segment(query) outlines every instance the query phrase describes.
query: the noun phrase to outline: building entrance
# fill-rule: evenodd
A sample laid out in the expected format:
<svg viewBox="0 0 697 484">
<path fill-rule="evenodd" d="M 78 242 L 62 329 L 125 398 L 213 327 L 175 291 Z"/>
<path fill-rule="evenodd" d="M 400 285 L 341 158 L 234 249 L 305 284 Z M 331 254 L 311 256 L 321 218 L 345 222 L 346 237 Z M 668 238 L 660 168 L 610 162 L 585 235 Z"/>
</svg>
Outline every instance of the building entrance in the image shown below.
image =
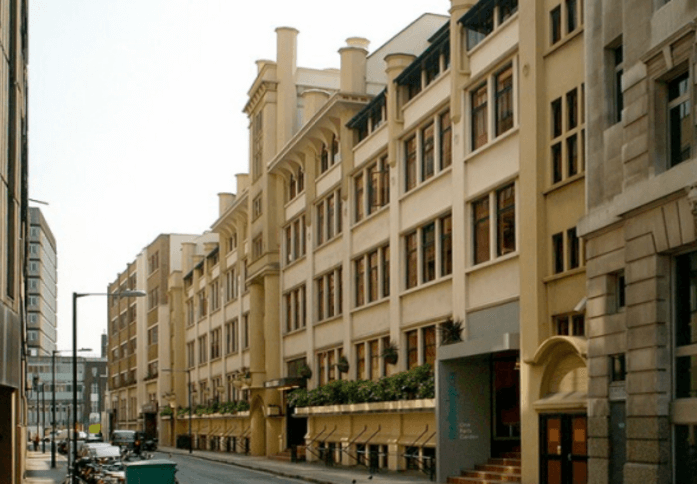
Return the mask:
<svg viewBox="0 0 697 484">
<path fill-rule="evenodd" d="M 587 479 L 587 416 L 582 414 L 554 414 L 554 415 L 540 415 L 540 484 L 587 484 Z"/>
</svg>

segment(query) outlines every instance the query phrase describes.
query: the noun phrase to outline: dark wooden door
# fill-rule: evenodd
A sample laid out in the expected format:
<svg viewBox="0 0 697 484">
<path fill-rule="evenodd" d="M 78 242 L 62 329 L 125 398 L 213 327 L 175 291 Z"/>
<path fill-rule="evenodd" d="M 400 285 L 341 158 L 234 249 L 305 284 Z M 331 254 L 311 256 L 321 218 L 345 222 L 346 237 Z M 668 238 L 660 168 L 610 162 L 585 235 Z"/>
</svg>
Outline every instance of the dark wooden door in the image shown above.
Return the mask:
<svg viewBox="0 0 697 484">
<path fill-rule="evenodd" d="M 587 484 L 587 448 L 586 415 L 577 414 L 540 415 L 540 445 L 540 483 L 545 484 Z"/>
</svg>

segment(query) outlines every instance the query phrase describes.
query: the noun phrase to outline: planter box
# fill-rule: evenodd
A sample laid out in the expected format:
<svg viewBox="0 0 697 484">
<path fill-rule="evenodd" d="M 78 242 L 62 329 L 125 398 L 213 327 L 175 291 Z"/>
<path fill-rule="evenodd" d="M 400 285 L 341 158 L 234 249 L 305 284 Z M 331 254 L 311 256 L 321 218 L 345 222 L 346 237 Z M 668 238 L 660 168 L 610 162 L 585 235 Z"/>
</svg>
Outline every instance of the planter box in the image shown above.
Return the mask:
<svg viewBox="0 0 697 484">
<path fill-rule="evenodd" d="M 420 399 L 416 400 L 408 400 L 381 402 L 318 406 L 302 407 L 295 409 L 295 415 L 302 416 L 317 416 L 345 414 L 378 413 L 399 413 L 408 412 L 431 411 L 435 410 L 435 399 Z"/>
</svg>

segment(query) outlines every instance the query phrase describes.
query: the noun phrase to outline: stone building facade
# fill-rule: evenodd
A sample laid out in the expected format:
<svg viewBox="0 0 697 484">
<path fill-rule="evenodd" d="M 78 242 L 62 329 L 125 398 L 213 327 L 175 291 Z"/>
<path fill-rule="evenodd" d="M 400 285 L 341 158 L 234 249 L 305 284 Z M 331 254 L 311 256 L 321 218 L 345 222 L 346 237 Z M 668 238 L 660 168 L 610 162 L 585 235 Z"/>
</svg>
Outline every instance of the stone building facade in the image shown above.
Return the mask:
<svg viewBox="0 0 697 484">
<path fill-rule="evenodd" d="M 695 376 L 697 356 L 696 320 L 697 204 L 697 161 L 695 157 L 695 20 L 697 9 L 693 2 L 682 0 L 586 1 L 586 24 L 596 35 L 586 37 L 586 50 L 588 125 L 587 214 L 578 229 L 586 242 L 589 389 L 588 399 L 589 481 L 601 483 L 695 483 L 697 411 Z"/>
</svg>

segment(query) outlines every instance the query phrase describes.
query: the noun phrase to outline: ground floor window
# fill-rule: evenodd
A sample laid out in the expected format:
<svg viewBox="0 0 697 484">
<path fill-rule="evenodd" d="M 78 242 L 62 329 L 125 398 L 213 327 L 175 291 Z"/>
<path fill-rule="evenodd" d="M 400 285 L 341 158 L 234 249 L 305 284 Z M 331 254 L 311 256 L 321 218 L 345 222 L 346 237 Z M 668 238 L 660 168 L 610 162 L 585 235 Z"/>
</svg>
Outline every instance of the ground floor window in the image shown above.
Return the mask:
<svg viewBox="0 0 697 484">
<path fill-rule="evenodd" d="M 697 425 L 676 425 L 675 430 L 675 482 L 687 484 L 697 484 Z"/>
</svg>

